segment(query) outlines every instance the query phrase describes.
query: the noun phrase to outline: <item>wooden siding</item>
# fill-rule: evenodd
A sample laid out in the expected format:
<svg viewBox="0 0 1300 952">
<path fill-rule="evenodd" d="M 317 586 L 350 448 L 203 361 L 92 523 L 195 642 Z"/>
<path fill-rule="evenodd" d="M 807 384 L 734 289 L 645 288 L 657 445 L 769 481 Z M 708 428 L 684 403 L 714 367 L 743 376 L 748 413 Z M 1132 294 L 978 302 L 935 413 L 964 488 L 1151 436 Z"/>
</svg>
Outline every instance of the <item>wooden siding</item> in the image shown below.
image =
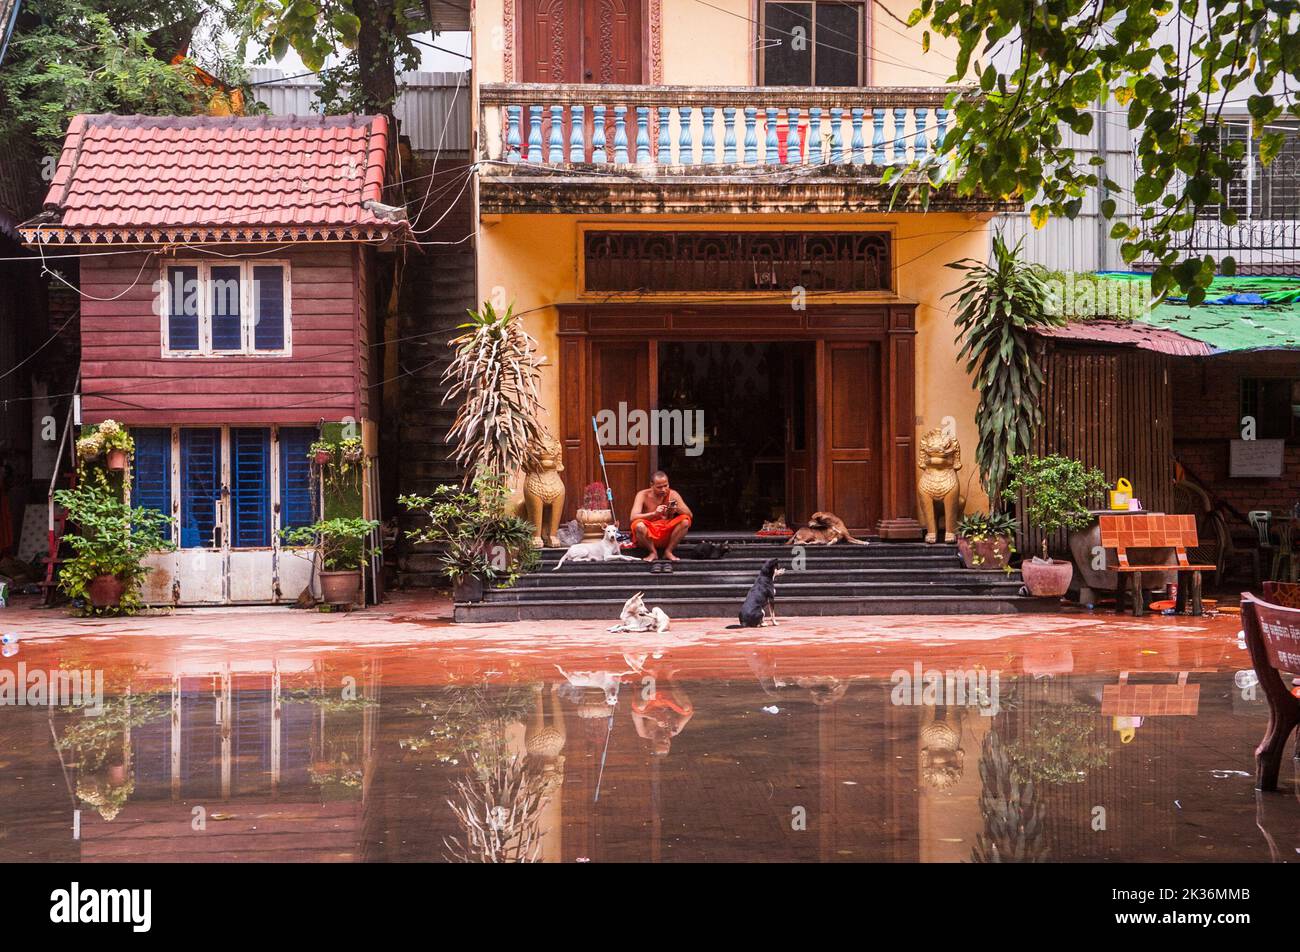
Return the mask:
<svg viewBox="0 0 1300 952">
<path fill-rule="evenodd" d="M 85 258 L 81 263 L 82 316 L 81 320 L 83 417 L 91 424 L 109 417 L 130 424 L 212 424 L 271 423 L 312 425 L 323 419 L 364 418 L 363 392 L 369 381 L 365 360 L 365 250 L 350 244 L 282 249 L 269 256 L 264 248 L 249 249 L 252 253 L 289 262 L 291 274 L 292 357 L 162 357 L 161 324 L 155 303 L 163 258 L 145 259 L 145 253 Z M 176 257 L 187 259 L 207 257 L 187 250 Z M 238 254 L 238 249 L 222 249 L 223 254 Z"/>
</svg>

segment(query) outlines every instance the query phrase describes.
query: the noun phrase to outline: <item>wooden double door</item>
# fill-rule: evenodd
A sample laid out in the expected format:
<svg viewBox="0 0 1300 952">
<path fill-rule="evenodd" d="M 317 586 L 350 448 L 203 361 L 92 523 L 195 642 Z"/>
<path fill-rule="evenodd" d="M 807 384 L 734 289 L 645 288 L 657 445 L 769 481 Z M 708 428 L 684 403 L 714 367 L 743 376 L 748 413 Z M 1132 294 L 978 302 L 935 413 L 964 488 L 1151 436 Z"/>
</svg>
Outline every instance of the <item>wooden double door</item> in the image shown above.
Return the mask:
<svg viewBox="0 0 1300 952">
<path fill-rule="evenodd" d="M 643 47 L 643 0 L 518 0 L 517 21 L 521 56 L 520 81 L 538 83 L 639 84 L 645 82 Z"/>
</svg>

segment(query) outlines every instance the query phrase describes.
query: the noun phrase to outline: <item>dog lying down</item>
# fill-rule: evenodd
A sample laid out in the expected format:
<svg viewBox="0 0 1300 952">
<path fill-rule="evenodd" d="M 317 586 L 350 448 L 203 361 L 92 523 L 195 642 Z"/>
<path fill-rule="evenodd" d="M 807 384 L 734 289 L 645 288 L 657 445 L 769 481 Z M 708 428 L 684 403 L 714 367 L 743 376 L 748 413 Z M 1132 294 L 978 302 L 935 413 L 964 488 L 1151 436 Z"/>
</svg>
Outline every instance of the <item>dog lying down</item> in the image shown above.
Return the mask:
<svg viewBox="0 0 1300 952">
<path fill-rule="evenodd" d="M 860 545 L 869 545 L 867 541 L 854 538 L 844 521 L 832 512 L 817 512 L 812 515 L 807 525 L 796 530 L 786 544 L 822 544 L 831 545 L 840 541 Z"/>
<path fill-rule="evenodd" d="M 566 551 L 553 570 L 558 570 L 566 561 L 583 562 L 626 561 L 637 562 L 641 560 L 633 556 L 623 555 L 617 538 L 618 528 L 611 524 L 605 527 L 601 540 L 572 544 Z"/>
<path fill-rule="evenodd" d="M 718 543 L 707 540 L 703 540 L 687 549 L 688 554 L 693 558 L 699 560 L 714 560 L 724 558 L 729 551 L 731 546 L 729 542 Z"/>
<path fill-rule="evenodd" d="M 769 622 L 774 626 L 778 624 L 775 613 L 775 579 L 786 571 L 778 566 L 778 559 L 772 558 L 765 562 L 749 591 L 739 611 L 740 627 L 759 627 Z"/>
<path fill-rule="evenodd" d="M 620 617 L 620 623 L 609 628 L 608 632 L 637 632 L 654 631 L 660 634 L 669 628 L 670 617 L 659 607 L 647 609 L 644 602 L 643 593 L 638 592 L 628 599 L 623 606 Z"/>
</svg>

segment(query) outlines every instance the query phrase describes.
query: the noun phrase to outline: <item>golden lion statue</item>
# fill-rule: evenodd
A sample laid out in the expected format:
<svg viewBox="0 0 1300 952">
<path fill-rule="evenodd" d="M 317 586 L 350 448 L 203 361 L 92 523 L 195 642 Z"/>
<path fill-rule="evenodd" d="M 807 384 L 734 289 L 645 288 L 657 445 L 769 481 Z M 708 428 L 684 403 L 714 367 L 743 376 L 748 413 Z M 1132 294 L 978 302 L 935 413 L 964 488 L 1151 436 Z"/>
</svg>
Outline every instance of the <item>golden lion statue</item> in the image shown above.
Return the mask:
<svg viewBox="0 0 1300 952">
<path fill-rule="evenodd" d="M 938 536 L 935 503 L 943 504 L 944 538 L 946 542 L 956 542 L 955 530 L 962 513 L 964 502 L 957 473 L 962 469 L 960 444 L 955 436 L 947 434 L 942 426 L 935 426 L 920 438 L 917 460 L 921 473 L 917 488 L 922 520 L 926 528 L 925 542 L 936 543 Z"/>
<path fill-rule="evenodd" d="M 563 480 L 559 473 L 564 470 L 562 445 L 549 434 L 542 438 L 537 449 L 536 462 L 527 469 L 524 485 L 524 497 L 528 520 L 535 526 L 534 546 L 550 545 L 555 546 L 561 545 L 557 536 L 565 499 L 565 488 Z M 544 522 L 544 512 L 550 505 L 549 522 Z"/>
</svg>

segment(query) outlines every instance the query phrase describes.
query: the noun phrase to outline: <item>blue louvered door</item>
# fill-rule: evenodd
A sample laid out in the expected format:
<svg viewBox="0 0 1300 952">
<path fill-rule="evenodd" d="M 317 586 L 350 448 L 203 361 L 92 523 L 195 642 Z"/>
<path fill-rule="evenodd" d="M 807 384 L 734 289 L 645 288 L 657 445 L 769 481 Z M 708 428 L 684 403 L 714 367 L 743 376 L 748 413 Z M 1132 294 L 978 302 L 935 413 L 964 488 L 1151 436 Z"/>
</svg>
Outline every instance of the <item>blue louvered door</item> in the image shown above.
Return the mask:
<svg viewBox="0 0 1300 952">
<path fill-rule="evenodd" d="M 180 550 L 177 555 L 177 580 L 182 604 L 217 604 L 225 602 L 225 554 L 226 536 L 223 499 L 223 431 L 220 427 L 181 428 L 179 443 L 179 477 L 180 489 L 179 540 Z"/>
<path fill-rule="evenodd" d="M 272 430 L 267 427 L 231 427 L 228 432 L 228 511 L 229 534 L 228 569 L 228 598 L 231 603 L 259 603 L 273 600 L 275 593 L 274 561 L 271 549 L 273 526 L 272 501 Z"/>
</svg>

